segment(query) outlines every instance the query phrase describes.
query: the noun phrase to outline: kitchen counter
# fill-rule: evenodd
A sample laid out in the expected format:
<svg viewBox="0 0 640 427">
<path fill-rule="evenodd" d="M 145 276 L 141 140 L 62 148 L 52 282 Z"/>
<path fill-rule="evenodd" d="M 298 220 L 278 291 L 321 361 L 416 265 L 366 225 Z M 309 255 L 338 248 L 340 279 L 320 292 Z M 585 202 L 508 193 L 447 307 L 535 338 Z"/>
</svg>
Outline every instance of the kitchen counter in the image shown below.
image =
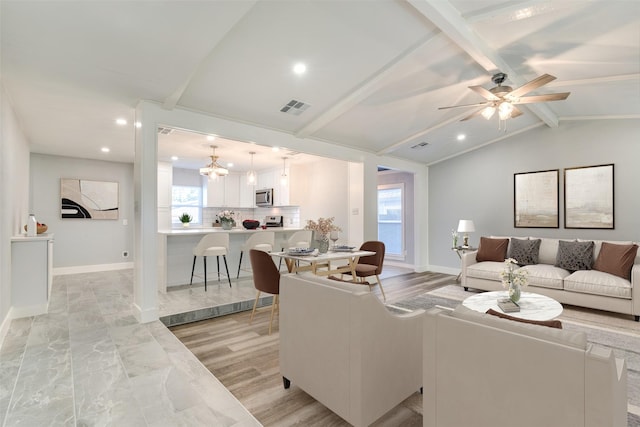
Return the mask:
<svg viewBox="0 0 640 427">
<path fill-rule="evenodd" d="M 218 232 L 226 232 L 232 234 L 250 234 L 263 231 L 283 232 L 296 231 L 304 229 L 300 227 L 269 227 L 265 230 L 260 228 L 251 230 L 248 230 L 242 227 L 237 227 L 230 230 L 225 230 L 220 227 L 187 227 L 185 228 L 179 228 L 163 230 L 158 231 L 159 234 L 175 236 L 182 235 L 200 235 Z"/>
<path fill-rule="evenodd" d="M 275 232 L 275 243 L 274 250 L 280 251 L 287 239 L 295 232 L 304 229 L 300 227 L 270 227 L 265 230 L 260 229 L 250 230 L 239 227 L 224 231 L 221 227 L 191 227 L 162 230 L 158 230 L 158 289 L 162 292 L 166 292 L 169 287 L 189 284 L 193 259 L 193 250 L 204 234 L 223 232 L 229 233 L 229 251 L 227 257 L 228 268 L 232 279 L 236 278 L 241 249 L 249 235 L 266 231 Z M 215 257 L 209 257 L 207 264 L 209 286 L 218 284 Z M 201 277 L 194 276 L 194 283 L 202 283 L 203 263 L 202 257 L 198 257 L 195 268 L 195 274 Z M 243 268 L 247 269 L 250 265 L 249 257 L 244 253 L 243 258 Z M 241 271 L 240 278 L 252 276 L 250 272 Z M 228 286 L 225 278 L 221 277 L 221 284 Z M 224 263 L 220 259 L 221 270 L 224 274 Z"/>
</svg>

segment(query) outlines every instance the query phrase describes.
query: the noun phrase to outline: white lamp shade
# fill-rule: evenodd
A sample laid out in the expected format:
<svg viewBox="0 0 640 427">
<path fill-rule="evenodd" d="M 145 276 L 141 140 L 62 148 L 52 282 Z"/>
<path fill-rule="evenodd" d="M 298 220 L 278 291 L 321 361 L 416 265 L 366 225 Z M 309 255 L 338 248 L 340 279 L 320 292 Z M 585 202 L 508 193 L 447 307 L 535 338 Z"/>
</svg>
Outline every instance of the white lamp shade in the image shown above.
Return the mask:
<svg viewBox="0 0 640 427">
<path fill-rule="evenodd" d="M 466 233 L 471 232 L 475 232 L 475 228 L 474 224 L 472 220 L 460 220 L 459 222 L 457 231 L 460 232 Z"/>
</svg>

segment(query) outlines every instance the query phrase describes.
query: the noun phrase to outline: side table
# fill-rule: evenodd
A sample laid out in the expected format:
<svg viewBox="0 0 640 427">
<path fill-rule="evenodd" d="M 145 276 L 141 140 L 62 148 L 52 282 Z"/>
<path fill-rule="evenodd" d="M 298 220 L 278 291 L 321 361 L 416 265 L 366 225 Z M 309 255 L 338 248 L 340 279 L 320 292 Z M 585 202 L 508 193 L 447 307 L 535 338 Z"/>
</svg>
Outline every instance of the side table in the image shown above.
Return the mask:
<svg viewBox="0 0 640 427">
<path fill-rule="evenodd" d="M 466 246 L 456 246 L 458 247 L 453 247 L 452 250 L 455 251 L 461 261 L 462 259 L 462 254 L 465 254 L 466 252 L 473 251 L 477 250 L 479 248 L 469 246 L 465 247 Z M 456 282 L 460 282 L 461 275 L 461 271 L 456 278 Z"/>
</svg>

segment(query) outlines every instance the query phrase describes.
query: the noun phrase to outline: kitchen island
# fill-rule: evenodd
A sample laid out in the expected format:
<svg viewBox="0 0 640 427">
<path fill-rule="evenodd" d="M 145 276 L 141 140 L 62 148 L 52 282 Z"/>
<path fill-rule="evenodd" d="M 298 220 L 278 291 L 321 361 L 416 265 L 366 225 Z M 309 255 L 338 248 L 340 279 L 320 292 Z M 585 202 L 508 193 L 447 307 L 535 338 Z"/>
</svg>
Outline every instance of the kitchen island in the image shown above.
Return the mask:
<svg viewBox="0 0 640 427">
<path fill-rule="evenodd" d="M 270 227 L 265 230 L 261 229 L 249 230 L 239 227 L 224 231 L 221 227 L 194 227 L 163 230 L 158 230 L 158 289 L 162 292 L 166 292 L 169 287 L 189 284 L 193 259 L 193 250 L 203 236 L 210 233 L 229 233 L 229 251 L 227 257 L 228 268 L 232 279 L 236 276 L 242 246 L 251 234 L 267 231 L 275 232 L 275 242 L 274 251 L 280 251 L 287 239 L 295 232 L 304 229 L 299 227 Z M 214 285 L 217 281 L 217 271 L 214 257 L 209 257 L 207 265 L 208 285 Z M 202 257 L 198 257 L 196 264 L 194 279 L 194 283 L 203 283 L 203 264 Z M 247 269 L 251 264 L 247 253 L 243 257 L 243 268 Z M 250 277 L 250 272 L 240 270 L 240 277 Z M 220 259 L 221 273 L 225 273 L 224 264 Z M 226 278 L 219 283 L 226 284 Z"/>
</svg>

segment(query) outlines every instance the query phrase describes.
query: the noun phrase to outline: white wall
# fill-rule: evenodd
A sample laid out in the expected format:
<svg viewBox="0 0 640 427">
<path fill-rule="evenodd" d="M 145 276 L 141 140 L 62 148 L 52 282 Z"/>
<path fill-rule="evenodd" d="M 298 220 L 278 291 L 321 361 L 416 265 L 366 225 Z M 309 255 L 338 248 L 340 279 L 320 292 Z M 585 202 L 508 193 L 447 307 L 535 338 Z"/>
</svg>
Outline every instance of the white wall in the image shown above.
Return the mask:
<svg viewBox="0 0 640 427">
<path fill-rule="evenodd" d="M 10 321 L 9 312 L 11 301 L 11 237 L 20 234 L 20 226 L 26 223 L 29 211 L 28 201 L 29 187 L 29 143 L 22 131 L 12 106 L 3 88 L 0 83 L 0 218 L 0 343 L 6 333 Z"/>
<path fill-rule="evenodd" d="M 133 237 L 133 164 L 127 163 L 91 160 L 39 154 L 32 153 L 31 158 L 31 190 L 32 210 L 38 221 L 48 225 L 48 232 L 54 233 L 54 274 L 122 268 L 131 267 L 134 258 Z M 61 219 L 60 206 L 60 178 L 71 178 L 115 182 L 119 183 L 119 220 Z M 129 251 L 128 259 L 122 256 L 123 251 Z M 127 220 L 128 225 L 123 225 L 123 220 Z"/>
<path fill-rule="evenodd" d="M 545 237 L 624 240 L 640 241 L 640 121 L 632 119 L 619 120 L 583 121 L 561 122 L 558 128 L 541 127 L 521 135 L 498 142 L 456 158 L 430 166 L 429 171 L 429 193 L 430 263 L 432 267 L 441 266 L 459 268 L 459 259 L 451 249 L 451 229 L 456 228 L 459 219 L 470 219 L 475 222 L 476 232 L 470 235 L 470 243 L 477 246 L 480 237 L 490 235 L 540 236 Z M 614 198 L 615 230 L 564 229 L 564 212 L 563 169 L 574 167 L 614 163 Z M 538 171 L 560 169 L 560 229 L 530 228 L 513 228 L 513 181 L 514 173 Z"/>
</svg>

